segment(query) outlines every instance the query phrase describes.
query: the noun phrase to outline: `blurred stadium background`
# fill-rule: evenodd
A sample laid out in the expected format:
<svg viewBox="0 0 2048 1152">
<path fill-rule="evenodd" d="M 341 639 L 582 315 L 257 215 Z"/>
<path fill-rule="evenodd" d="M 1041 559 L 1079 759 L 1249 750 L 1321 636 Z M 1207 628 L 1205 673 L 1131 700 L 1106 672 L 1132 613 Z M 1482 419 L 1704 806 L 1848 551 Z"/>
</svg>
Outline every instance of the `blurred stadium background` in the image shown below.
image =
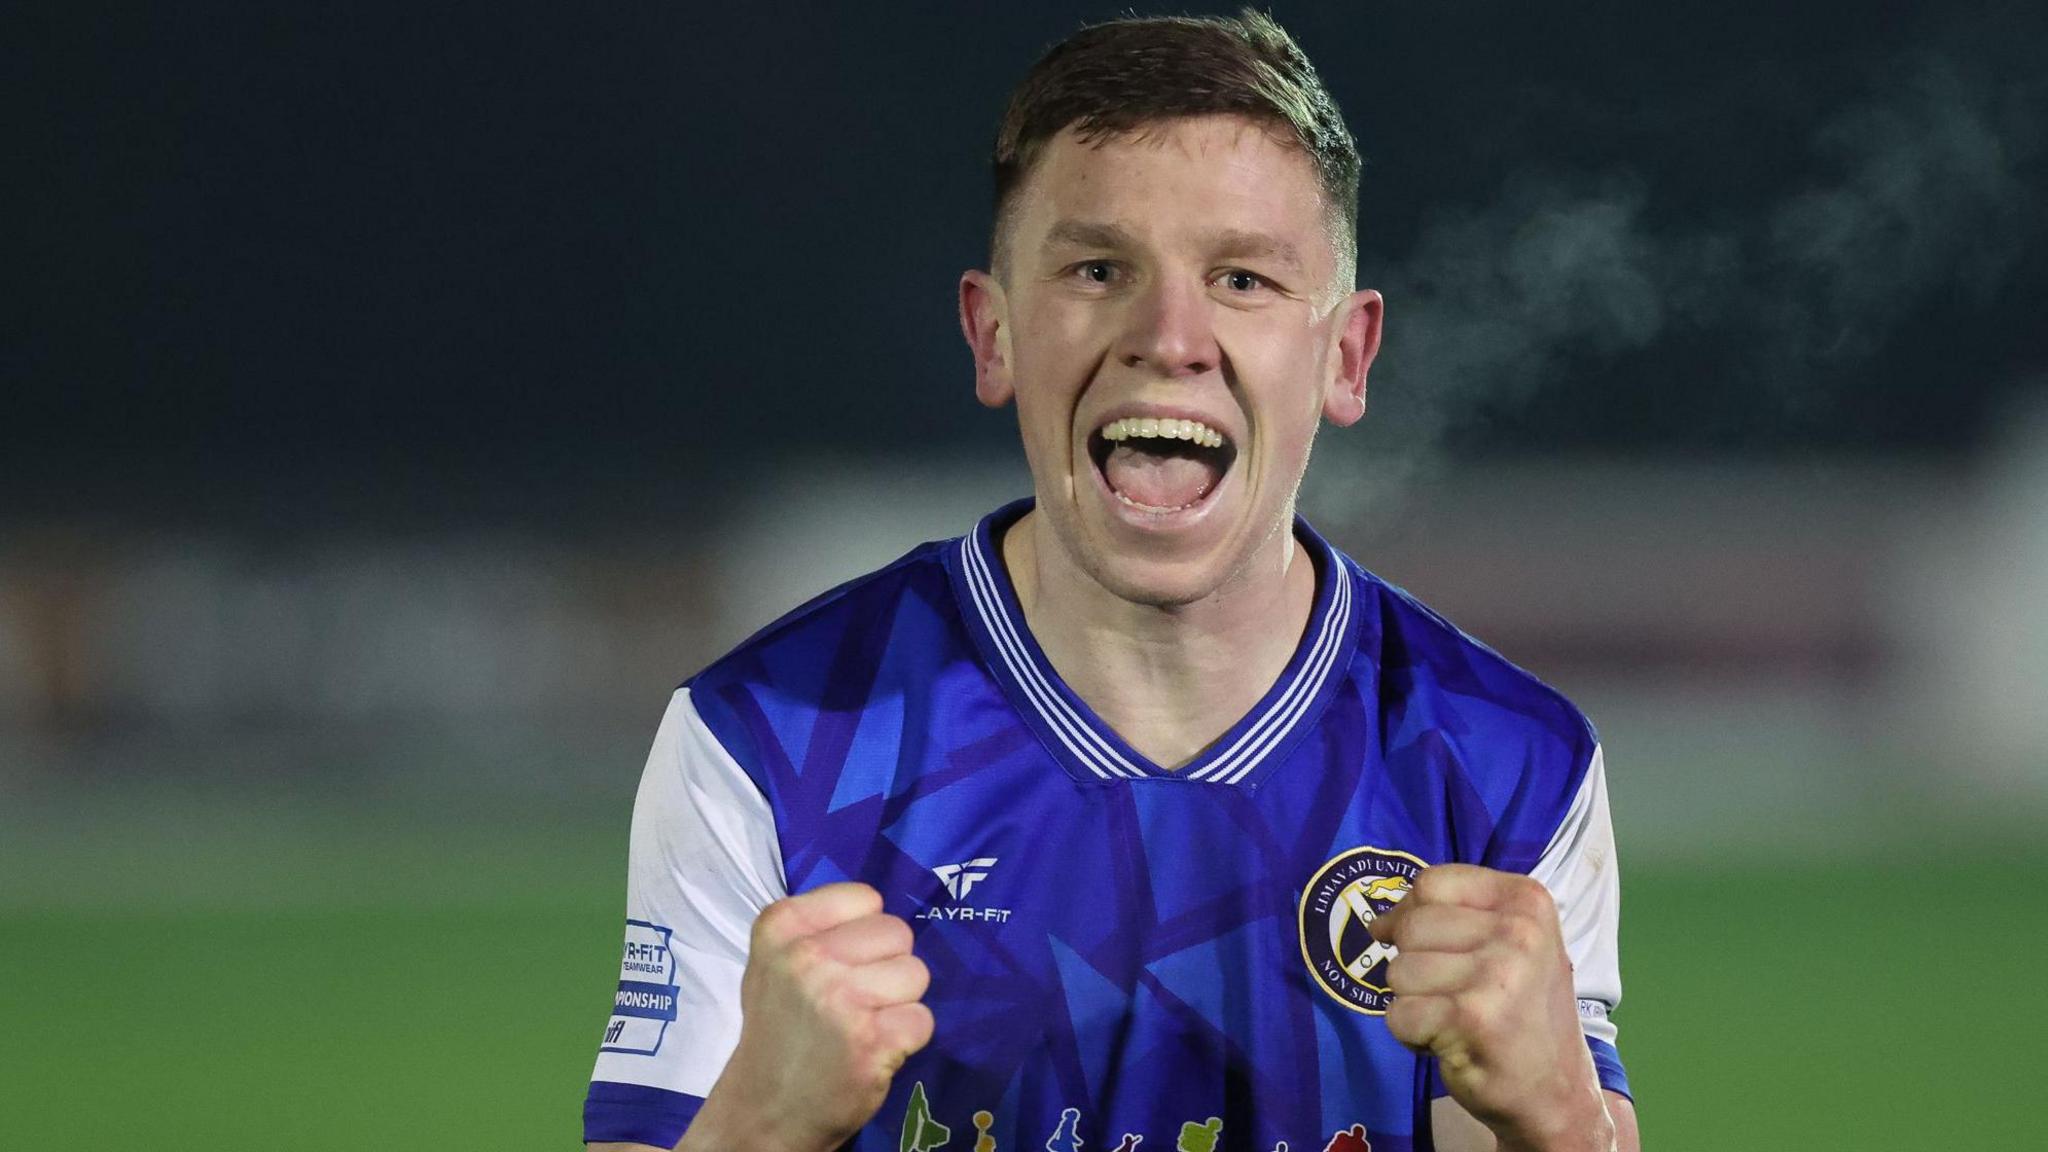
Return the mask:
<svg viewBox="0 0 2048 1152">
<path fill-rule="evenodd" d="M 818 11 L 574 16 L 517 3 L 487 16 L 45 17 L 30 32 L 9 227 L 0 408 L 0 1149 L 145 1143 L 165 1148 L 569 1148 L 617 953 L 627 813 L 647 740 L 674 683 L 786 607 L 1026 490 L 1009 418 L 974 409 L 948 308 L 952 277 L 981 258 L 985 145 L 1008 85 L 1040 47 L 1106 9 Z M 1368 155 L 1361 279 L 1389 292 L 1389 343 L 1365 426 L 1321 444 L 1304 506 L 1352 554 L 1575 697 L 1604 731 L 1625 870 L 1623 1043 L 1650 1148 L 2038 1147 L 2032 1092 L 2048 1018 L 2038 978 L 2048 925 L 2048 363 L 2040 12 L 1887 5 L 1870 21 L 1804 3 L 1649 17 L 1618 3 L 1562 14 L 1491 2 L 1447 12 L 1275 5 L 1324 72 Z"/>
</svg>

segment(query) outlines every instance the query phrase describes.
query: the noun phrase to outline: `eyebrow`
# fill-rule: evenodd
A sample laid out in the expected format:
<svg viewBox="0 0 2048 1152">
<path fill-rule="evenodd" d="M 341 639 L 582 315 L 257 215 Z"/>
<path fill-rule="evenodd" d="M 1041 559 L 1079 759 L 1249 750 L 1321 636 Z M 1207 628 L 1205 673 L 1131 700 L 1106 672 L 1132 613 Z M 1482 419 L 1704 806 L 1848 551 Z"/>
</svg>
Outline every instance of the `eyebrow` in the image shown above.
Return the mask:
<svg viewBox="0 0 2048 1152">
<path fill-rule="evenodd" d="M 1297 272 L 1305 271 L 1305 264 L 1300 253 L 1293 244 L 1269 233 L 1232 229 L 1226 229 L 1211 234 L 1207 239 L 1214 250 L 1233 256 L 1272 259 Z"/>
<path fill-rule="evenodd" d="M 1268 233 L 1238 229 L 1222 229 L 1205 234 L 1204 239 L 1207 249 L 1229 256 L 1274 259 L 1296 272 L 1305 271 L 1305 262 L 1294 244 Z M 1129 250 L 1140 246 L 1133 234 L 1118 224 L 1064 218 L 1054 224 L 1046 238 L 1044 248 L 1072 247 L 1096 249 Z"/>
<path fill-rule="evenodd" d="M 1047 235 L 1044 248 L 1065 247 L 1127 249 L 1137 247 L 1135 237 L 1127 230 L 1117 224 L 1064 219 L 1057 222 Z"/>
</svg>

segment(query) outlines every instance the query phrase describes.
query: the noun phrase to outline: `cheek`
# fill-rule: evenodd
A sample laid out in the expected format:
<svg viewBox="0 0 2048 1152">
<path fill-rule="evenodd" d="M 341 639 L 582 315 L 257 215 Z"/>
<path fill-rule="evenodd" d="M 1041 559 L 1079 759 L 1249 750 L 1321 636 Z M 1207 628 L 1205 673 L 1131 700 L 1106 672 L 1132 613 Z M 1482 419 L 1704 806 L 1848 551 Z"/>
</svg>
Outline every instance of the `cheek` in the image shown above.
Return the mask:
<svg viewBox="0 0 2048 1152">
<path fill-rule="evenodd" d="M 1268 466 L 1272 473 L 1283 478 L 1298 478 L 1307 461 L 1319 418 L 1319 412 L 1306 412 L 1290 401 L 1283 423 L 1278 421 L 1268 437 Z"/>
<path fill-rule="evenodd" d="M 1322 364 L 1318 349 L 1298 331 L 1246 326 L 1246 330 L 1232 334 L 1219 333 L 1225 353 L 1248 394 L 1246 400 L 1260 426 L 1260 436 L 1276 454 L 1284 456 L 1305 451 L 1313 437 L 1323 409 Z"/>
<path fill-rule="evenodd" d="M 1019 421 L 1028 446 L 1049 439 L 1050 426 L 1055 420 L 1055 412 L 1058 406 L 1040 387 L 1019 387 L 1016 397 Z"/>
<path fill-rule="evenodd" d="M 1020 434 L 1028 465 L 1035 474 L 1045 475 L 1048 468 L 1056 472 L 1067 468 L 1072 457 L 1071 438 L 1073 401 L 1070 393 L 1046 387 L 1020 383 L 1015 395 Z"/>
<path fill-rule="evenodd" d="M 1018 343 L 1031 349 L 1028 355 L 1048 365 L 1092 362 L 1098 358 L 1115 337 L 1119 322 L 1115 308 L 1100 302 L 1085 302 L 1055 297 L 1039 298 L 1019 308 L 1015 316 L 1015 337 Z"/>
<path fill-rule="evenodd" d="M 1091 340 L 1090 319 L 1083 311 L 1045 309 L 1017 317 L 1013 340 L 1013 363 L 1019 414 L 1029 422 L 1051 416 L 1063 423 L 1079 394 L 1085 389 L 1101 359 L 1101 352 Z"/>
</svg>

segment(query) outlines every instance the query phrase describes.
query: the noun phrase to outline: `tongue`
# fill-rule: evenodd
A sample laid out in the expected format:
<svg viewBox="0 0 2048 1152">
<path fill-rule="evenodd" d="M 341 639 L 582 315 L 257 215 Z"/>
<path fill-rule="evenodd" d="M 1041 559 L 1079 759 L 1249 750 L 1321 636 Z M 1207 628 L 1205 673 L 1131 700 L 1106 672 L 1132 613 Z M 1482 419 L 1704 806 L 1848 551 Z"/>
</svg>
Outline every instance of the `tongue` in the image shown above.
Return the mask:
<svg viewBox="0 0 2048 1152">
<path fill-rule="evenodd" d="M 1187 456 L 1158 454 L 1119 444 L 1110 454 L 1102 467 L 1111 488 L 1132 502 L 1156 508 L 1178 508 L 1198 502 L 1220 479 L 1218 472 L 1207 462 Z"/>
</svg>

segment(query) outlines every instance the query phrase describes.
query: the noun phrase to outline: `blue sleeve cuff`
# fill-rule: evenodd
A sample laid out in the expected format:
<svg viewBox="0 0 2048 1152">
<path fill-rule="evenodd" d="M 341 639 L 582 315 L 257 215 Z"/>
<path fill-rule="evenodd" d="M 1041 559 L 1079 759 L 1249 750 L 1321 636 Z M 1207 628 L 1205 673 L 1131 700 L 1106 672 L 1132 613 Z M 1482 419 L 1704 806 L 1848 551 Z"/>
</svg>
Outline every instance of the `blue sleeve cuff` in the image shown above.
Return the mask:
<svg viewBox="0 0 2048 1152">
<path fill-rule="evenodd" d="M 1601 1087 L 1633 1100 L 1625 1069 L 1614 1045 L 1591 1037 L 1586 1037 L 1586 1042 L 1591 1053 Z M 1430 1099 L 1448 1095 L 1449 1090 L 1441 1075 L 1438 1062 L 1431 1058 L 1427 1063 L 1427 1091 Z"/>
<path fill-rule="evenodd" d="M 701 1097 L 641 1085 L 596 1081 L 590 1084 L 584 1107 L 584 1141 L 589 1142 L 618 1142 L 639 1143 L 661 1148 L 673 1148 L 703 1104 Z"/>
<path fill-rule="evenodd" d="M 1633 1102 L 1633 1095 L 1629 1086 L 1626 1072 L 1615 1046 L 1604 1041 L 1588 1037 L 1586 1041 L 1591 1052 L 1602 1088 L 1628 1098 Z"/>
</svg>

